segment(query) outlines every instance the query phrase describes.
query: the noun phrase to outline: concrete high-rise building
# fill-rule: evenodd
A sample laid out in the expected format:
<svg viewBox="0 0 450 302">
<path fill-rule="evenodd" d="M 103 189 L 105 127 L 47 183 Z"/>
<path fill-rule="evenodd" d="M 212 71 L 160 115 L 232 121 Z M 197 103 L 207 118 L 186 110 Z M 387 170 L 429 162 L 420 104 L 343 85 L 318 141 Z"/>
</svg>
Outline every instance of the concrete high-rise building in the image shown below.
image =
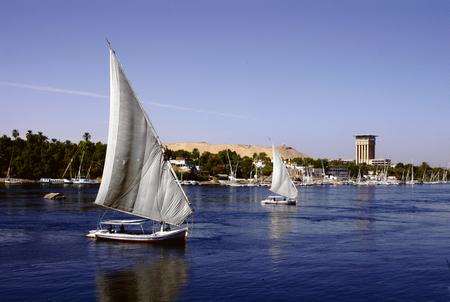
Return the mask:
<svg viewBox="0 0 450 302">
<path fill-rule="evenodd" d="M 367 164 L 371 164 L 371 160 L 375 159 L 375 152 L 376 136 L 374 135 L 356 135 L 355 137 L 356 141 L 355 142 L 355 146 L 356 164 L 366 163 Z"/>
</svg>

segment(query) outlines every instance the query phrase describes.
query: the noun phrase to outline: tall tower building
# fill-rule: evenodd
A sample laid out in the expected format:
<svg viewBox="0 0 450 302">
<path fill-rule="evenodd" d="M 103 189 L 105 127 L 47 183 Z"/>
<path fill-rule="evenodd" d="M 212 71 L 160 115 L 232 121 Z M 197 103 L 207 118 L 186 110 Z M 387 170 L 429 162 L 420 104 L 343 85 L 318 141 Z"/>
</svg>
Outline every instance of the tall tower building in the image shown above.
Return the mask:
<svg viewBox="0 0 450 302">
<path fill-rule="evenodd" d="M 356 135 L 355 137 L 356 141 L 355 142 L 355 146 L 356 164 L 367 163 L 365 164 L 370 164 L 371 160 L 375 159 L 375 152 L 376 136 L 374 135 Z"/>
</svg>

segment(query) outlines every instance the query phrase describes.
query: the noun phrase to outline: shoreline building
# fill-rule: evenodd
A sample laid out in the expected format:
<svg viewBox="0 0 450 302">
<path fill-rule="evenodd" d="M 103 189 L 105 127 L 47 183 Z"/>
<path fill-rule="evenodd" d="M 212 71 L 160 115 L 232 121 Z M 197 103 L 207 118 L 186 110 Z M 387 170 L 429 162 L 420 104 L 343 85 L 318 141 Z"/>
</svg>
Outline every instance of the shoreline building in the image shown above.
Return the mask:
<svg viewBox="0 0 450 302">
<path fill-rule="evenodd" d="M 392 166 L 392 164 L 391 160 L 386 158 L 381 158 L 383 159 L 374 159 L 370 160 L 370 164 L 374 166 Z"/>
<path fill-rule="evenodd" d="M 371 161 L 375 159 L 375 155 L 376 135 L 355 135 L 355 146 L 356 164 L 363 164 L 361 163 L 371 164 Z"/>
</svg>

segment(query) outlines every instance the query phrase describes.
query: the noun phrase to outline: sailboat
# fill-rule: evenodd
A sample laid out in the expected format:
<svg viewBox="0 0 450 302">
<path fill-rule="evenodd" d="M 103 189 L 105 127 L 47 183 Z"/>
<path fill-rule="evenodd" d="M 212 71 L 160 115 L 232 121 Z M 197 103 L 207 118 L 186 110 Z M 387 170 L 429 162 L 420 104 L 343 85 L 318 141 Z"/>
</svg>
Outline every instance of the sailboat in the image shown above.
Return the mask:
<svg viewBox="0 0 450 302">
<path fill-rule="evenodd" d="M 71 165 L 76 156 L 78 152 L 78 148 L 74 153 L 64 171 L 62 175 L 62 178 L 58 179 L 50 179 L 50 182 L 56 183 L 71 184 L 73 183 L 73 179 L 71 177 L 67 178 L 65 178 L 66 175 L 69 170 L 70 168 L 71 170 Z"/>
<path fill-rule="evenodd" d="M 301 185 L 304 186 L 310 186 L 314 184 L 313 176 L 310 170 L 310 168 L 309 166 L 305 166 L 305 173 L 304 173 Z"/>
<path fill-rule="evenodd" d="M 414 175 L 414 167 L 412 163 L 411 166 L 411 179 L 405 183 L 409 185 L 413 185 L 415 184 Z M 409 171 L 408 173 L 407 177 L 408 179 Z"/>
<path fill-rule="evenodd" d="M 362 180 L 361 171 L 359 167 L 358 172 L 358 174 L 356 182 L 357 185 L 361 185 L 362 184 Z"/>
<path fill-rule="evenodd" d="M 11 178 L 11 169 L 13 157 L 13 151 L 12 151 L 10 160 L 7 171 L 5 180 L 4 181 L 5 184 L 19 184 L 22 182 L 19 179 Z"/>
<path fill-rule="evenodd" d="M 77 184 L 81 185 L 86 184 L 94 184 L 98 183 L 97 180 L 91 179 L 88 178 L 88 173 L 84 179 L 81 174 L 81 171 L 85 153 L 85 151 L 83 151 L 80 162 L 78 172 L 77 177 L 71 180 L 73 184 Z"/>
<path fill-rule="evenodd" d="M 193 212 L 188 198 L 183 190 L 169 161 L 164 159 L 164 148 L 149 118 L 131 86 L 114 51 L 108 41 L 110 56 L 110 113 L 107 149 L 101 184 L 94 204 L 107 208 L 137 216 L 141 219 L 100 221 L 98 230 L 90 231 L 87 236 L 98 239 L 139 242 L 150 242 L 185 241 L 188 234 L 188 228 L 182 226 Z M 150 220 L 160 223 L 160 231 L 146 232 L 143 225 Z M 140 227 L 139 233 L 124 230 L 129 224 Z"/>
<path fill-rule="evenodd" d="M 273 166 L 272 181 L 270 191 L 280 195 L 276 196 L 269 196 L 264 200 L 261 201 L 262 204 L 283 205 L 295 205 L 298 194 L 298 190 L 293 182 L 290 177 L 287 169 L 278 151 L 272 145 L 273 153 Z"/>
<path fill-rule="evenodd" d="M 239 162 L 236 163 L 235 169 L 234 170 L 229 155 L 229 151 L 227 148 L 227 157 L 230 169 L 230 174 L 228 177 L 228 182 L 226 182 L 226 185 L 234 187 L 241 186 L 243 186 L 242 185 L 238 183 L 236 175 L 237 175 L 237 169 L 239 165 Z"/>
</svg>

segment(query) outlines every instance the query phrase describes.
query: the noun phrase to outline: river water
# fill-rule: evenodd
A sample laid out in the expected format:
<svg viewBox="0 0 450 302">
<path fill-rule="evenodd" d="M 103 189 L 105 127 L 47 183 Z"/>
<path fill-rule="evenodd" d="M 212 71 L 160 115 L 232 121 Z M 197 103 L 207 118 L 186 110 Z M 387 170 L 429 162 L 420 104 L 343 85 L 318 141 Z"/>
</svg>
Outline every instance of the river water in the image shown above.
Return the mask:
<svg viewBox="0 0 450 302">
<path fill-rule="evenodd" d="M 265 187 L 241 187 L 236 188 L 199 186 L 186 188 L 196 212 L 192 234 L 184 248 L 175 248 L 152 245 L 93 241 L 83 235 L 95 227 L 104 210 L 93 205 L 98 187 L 47 187 L 34 185 L 0 187 L 0 301 L 173 301 L 272 301 L 448 301 L 450 297 L 450 269 L 446 262 L 450 257 L 450 185 L 382 186 L 374 187 L 328 186 L 300 188 L 300 203 L 293 207 L 262 206 L 259 201 L 269 193 Z M 63 201 L 49 201 L 41 197 L 51 191 L 62 192 L 68 198 Z M 113 213 L 107 213 L 107 218 L 118 217 Z"/>
</svg>

